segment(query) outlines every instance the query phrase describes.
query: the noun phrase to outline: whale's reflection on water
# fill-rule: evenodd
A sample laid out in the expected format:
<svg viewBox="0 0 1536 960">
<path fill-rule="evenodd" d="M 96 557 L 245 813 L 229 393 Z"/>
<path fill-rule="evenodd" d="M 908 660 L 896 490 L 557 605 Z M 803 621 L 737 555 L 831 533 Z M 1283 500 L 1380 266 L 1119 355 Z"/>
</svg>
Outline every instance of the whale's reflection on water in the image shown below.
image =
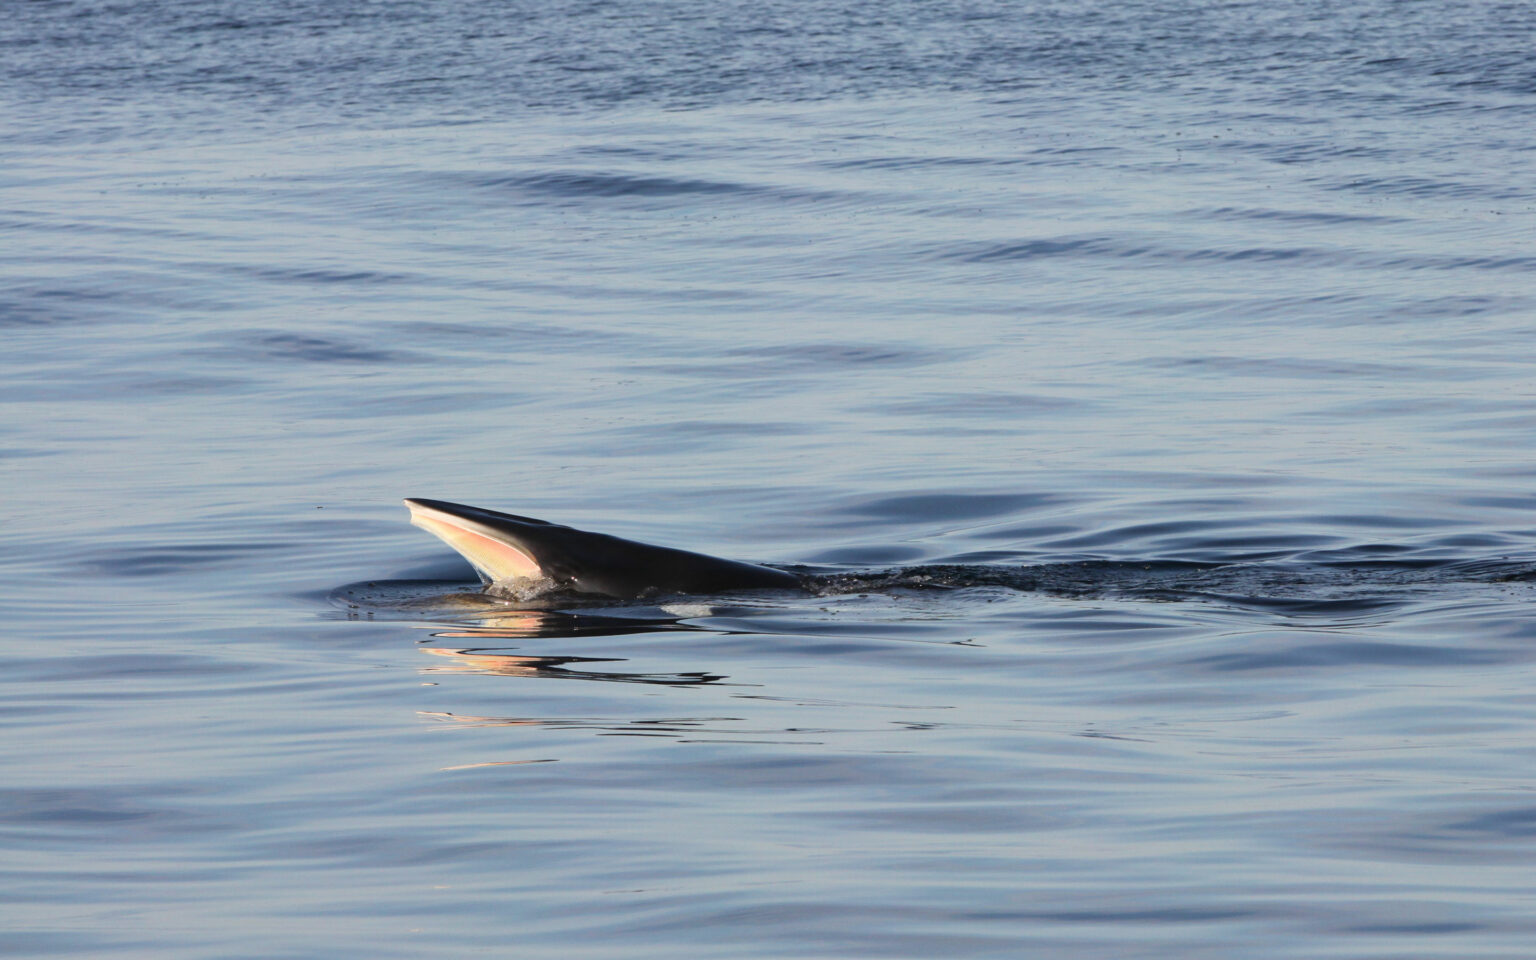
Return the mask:
<svg viewBox="0 0 1536 960">
<path fill-rule="evenodd" d="M 424 720 L 458 729 L 477 728 L 517 728 L 556 731 L 577 731 L 603 737 L 629 737 L 672 740 L 681 743 L 743 743 L 805 746 L 822 744 L 824 735 L 836 732 L 828 727 L 777 727 L 754 724 L 746 717 L 720 716 L 687 717 L 669 716 L 641 718 L 595 717 L 542 717 L 475 715 L 436 711 L 418 711 L 418 716 Z M 512 760 L 508 761 L 481 761 L 442 768 L 448 770 L 549 761 Z"/>
<path fill-rule="evenodd" d="M 547 679 L 588 680 L 669 685 L 694 685 L 724 681 L 724 675 L 701 671 L 651 673 L 585 669 L 571 664 L 626 663 L 625 658 L 560 655 L 530 655 L 481 644 L 502 640 L 597 638 L 671 631 L 695 631 L 701 629 L 675 618 L 648 616 L 622 617 L 542 610 L 519 610 L 478 617 L 473 625 L 457 625 L 452 629 L 432 632 L 433 640 L 476 641 L 475 645 L 421 646 L 421 652 L 446 659 L 450 662 L 423 667 L 424 674 L 472 674 Z"/>
<path fill-rule="evenodd" d="M 620 613 L 541 610 L 486 610 L 471 597 L 473 613 L 431 630 L 430 639 L 416 649 L 435 660 L 417 669 L 428 680 L 478 676 L 549 680 L 578 680 L 672 688 L 716 688 L 732 698 L 761 692 L 757 683 L 732 682 L 725 673 L 701 670 L 626 670 L 627 657 L 526 653 L 505 641 L 602 640 L 618 637 L 682 632 L 720 636 L 728 631 L 687 622 L 684 617 L 705 617 L 722 611 L 740 614 L 749 612 L 739 607 L 717 607 L 701 604 L 669 604 L 664 607 L 628 607 Z M 748 719 L 748 715 L 677 716 L 503 715 L 479 708 L 471 711 L 421 710 L 416 713 L 423 720 L 452 729 L 497 728 L 531 733 L 538 731 L 671 740 L 682 743 L 743 743 L 803 746 L 819 744 L 827 730 L 818 725 L 774 725 Z M 489 760 L 443 767 L 452 770 L 535 762 L 529 760 Z M 518 700 L 524 707 L 552 702 L 543 696 Z"/>
<path fill-rule="evenodd" d="M 744 726 L 750 722 L 746 717 L 713 716 L 707 717 L 666 717 L 630 719 L 609 717 L 532 717 L 469 715 L 444 712 L 421 711 L 417 714 L 424 720 L 462 729 L 471 728 L 516 728 L 582 732 L 601 737 L 626 737 L 670 740 L 679 743 L 736 743 L 766 745 L 815 746 L 823 744 L 825 735 L 837 732 L 826 728 Z M 546 762 L 553 762 L 555 758 L 477 761 L 440 768 L 450 770 Z"/>
<path fill-rule="evenodd" d="M 452 674 L 470 674 L 551 679 L 585 680 L 670 685 L 694 685 L 719 682 L 726 679 L 723 675 L 694 671 L 671 673 L 637 673 L 607 670 L 570 669 L 568 664 L 617 663 L 626 662 L 621 658 L 601 658 L 574 656 L 536 656 L 507 653 L 494 650 L 470 648 L 463 649 L 432 647 L 421 647 L 422 652 L 450 659 L 450 663 L 433 665 L 422 668 L 422 673 L 435 675 Z"/>
<path fill-rule="evenodd" d="M 422 668 L 424 673 L 435 675 L 469 674 L 544 679 L 587 680 L 681 686 L 719 683 L 727 677 L 709 671 L 645 672 L 586 668 L 580 665 L 625 663 L 625 658 L 526 654 L 499 641 L 594 639 L 676 632 L 714 632 L 686 620 L 717 612 L 713 606 L 695 603 L 624 607 L 619 611 L 528 609 L 439 581 L 370 581 L 334 590 L 331 598 L 354 619 L 402 619 L 425 621 L 435 627 L 419 649 L 445 661 Z"/>
<path fill-rule="evenodd" d="M 483 716 L 461 715 L 443 712 L 422 711 L 419 715 L 426 719 L 463 726 L 482 727 L 510 727 L 521 726 L 594 731 L 611 735 L 642 736 L 672 736 L 705 732 L 711 723 L 739 723 L 742 717 L 677 717 L 629 720 L 614 718 L 588 717 L 554 718 Z"/>
<path fill-rule="evenodd" d="M 478 616 L 456 629 L 433 633 L 435 637 L 458 639 L 560 639 L 616 636 L 674 631 L 698 631 L 700 627 L 684 622 L 681 616 L 656 615 L 650 612 L 638 612 L 633 616 L 596 615 L 578 612 L 535 610 L 516 610 Z"/>
</svg>

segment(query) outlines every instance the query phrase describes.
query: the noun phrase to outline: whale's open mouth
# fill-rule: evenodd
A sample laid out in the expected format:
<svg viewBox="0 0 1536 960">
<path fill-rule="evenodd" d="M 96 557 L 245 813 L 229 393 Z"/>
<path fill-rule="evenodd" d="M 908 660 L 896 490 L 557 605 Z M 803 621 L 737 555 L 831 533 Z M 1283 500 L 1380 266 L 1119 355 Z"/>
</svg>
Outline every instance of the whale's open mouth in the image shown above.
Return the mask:
<svg viewBox="0 0 1536 960">
<path fill-rule="evenodd" d="M 457 506 L 438 501 L 407 499 L 403 501 L 411 513 L 411 523 L 437 536 L 462 555 L 489 584 L 523 579 L 536 580 L 544 578 L 544 572 L 530 552 L 508 539 L 508 535 L 474 519 L 467 509 L 461 513 L 450 508 Z"/>
</svg>

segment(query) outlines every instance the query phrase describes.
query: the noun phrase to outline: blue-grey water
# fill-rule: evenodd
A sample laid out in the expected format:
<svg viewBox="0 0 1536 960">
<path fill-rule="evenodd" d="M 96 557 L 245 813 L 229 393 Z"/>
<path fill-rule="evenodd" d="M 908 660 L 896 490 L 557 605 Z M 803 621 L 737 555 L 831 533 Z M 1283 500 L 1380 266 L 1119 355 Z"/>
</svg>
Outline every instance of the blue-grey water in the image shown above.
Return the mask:
<svg viewBox="0 0 1536 960">
<path fill-rule="evenodd" d="M 171 958 L 1213 958 L 1527 958 L 1536 939 L 1536 23 L 1529 3 L 898 2 L 532 2 L 8 2 L 0 23 L 0 485 L 5 640 L 0 653 L 0 952 L 9 957 Z M 469 568 L 405 519 L 404 495 L 454 500 L 831 577 L 819 595 L 690 597 L 541 613 L 463 601 Z"/>
</svg>

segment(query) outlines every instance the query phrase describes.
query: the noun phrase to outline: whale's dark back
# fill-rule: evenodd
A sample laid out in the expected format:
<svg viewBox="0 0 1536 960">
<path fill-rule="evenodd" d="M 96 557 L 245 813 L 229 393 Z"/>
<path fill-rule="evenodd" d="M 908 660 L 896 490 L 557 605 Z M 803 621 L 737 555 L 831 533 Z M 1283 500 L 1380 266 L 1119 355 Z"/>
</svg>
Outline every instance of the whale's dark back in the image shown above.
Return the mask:
<svg viewBox="0 0 1536 960">
<path fill-rule="evenodd" d="M 519 532 L 519 541 L 531 551 L 548 576 L 575 591 L 618 597 L 635 597 L 658 593 L 714 594 L 746 589 L 801 589 L 801 578 L 785 571 L 741 561 L 730 560 L 673 548 L 645 544 L 610 535 L 589 532 L 553 524 L 540 524 Z"/>
</svg>

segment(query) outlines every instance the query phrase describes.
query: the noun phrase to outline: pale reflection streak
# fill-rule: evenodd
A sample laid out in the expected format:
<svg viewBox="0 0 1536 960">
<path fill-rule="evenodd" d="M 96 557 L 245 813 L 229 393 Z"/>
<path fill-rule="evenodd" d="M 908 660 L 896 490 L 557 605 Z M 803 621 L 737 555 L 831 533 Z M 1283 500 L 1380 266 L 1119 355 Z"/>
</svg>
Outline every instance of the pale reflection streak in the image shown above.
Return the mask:
<svg viewBox="0 0 1536 960">
<path fill-rule="evenodd" d="M 745 722 L 745 718 L 733 717 L 666 718 L 628 720 L 615 718 L 546 718 L 461 715 L 445 712 L 419 711 L 417 715 L 426 720 L 468 727 L 535 727 L 553 729 L 593 731 L 600 736 L 623 736 L 673 739 L 683 743 L 726 742 L 773 744 L 818 745 L 821 740 L 781 739 L 788 735 L 797 737 L 831 732 L 824 729 L 796 728 L 762 729 L 744 729 L 718 726 Z M 453 769 L 494 764 L 467 764 Z"/>
<path fill-rule="evenodd" d="M 625 662 L 620 658 L 598 658 L 571 656 L 538 656 L 500 653 L 472 648 L 466 649 L 435 647 L 420 647 L 421 652 L 450 659 L 450 663 L 421 668 L 425 674 L 471 674 L 552 679 L 587 680 L 668 685 L 694 685 L 716 683 L 725 679 L 724 675 L 703 672 L 645 673 L 567 669 L 565 665 L 575 663 L 612 663 Z"/>
<path fill-rule="evenodd" d="M 612 718 L 541 718 L 462 715 L 445 712 L 419 711 L 418 715 L 426 719 L 469 726 L 535 726 L 539 727 L 592 730 L 629 735 L 649 736 L 698 731 L 706 724 L 741 722 L 741 717 L 662 718 L 647 720 L 627 720 Z"/>
<path fill-rule="evenodd" d="M 442 771 L 453 771 L 488 767 L 522 765 L 557 762 L 553 757 L 544 759 L 501 761 L 489 761 L 456 765 L 438 768 Z"/>
<path fill-rule="evenodd" d="M 677 618 L 655 617 L 623 617 L 555 611 L 521 609 L 473 616 L 473 624 L 451 632 L 434 632 L 434 636 L 453 638 L 486 638 L 545 639 L 610 636 L 671 631 L 698 631 L 700 627 L 680 622 Z"/>
</svg>

